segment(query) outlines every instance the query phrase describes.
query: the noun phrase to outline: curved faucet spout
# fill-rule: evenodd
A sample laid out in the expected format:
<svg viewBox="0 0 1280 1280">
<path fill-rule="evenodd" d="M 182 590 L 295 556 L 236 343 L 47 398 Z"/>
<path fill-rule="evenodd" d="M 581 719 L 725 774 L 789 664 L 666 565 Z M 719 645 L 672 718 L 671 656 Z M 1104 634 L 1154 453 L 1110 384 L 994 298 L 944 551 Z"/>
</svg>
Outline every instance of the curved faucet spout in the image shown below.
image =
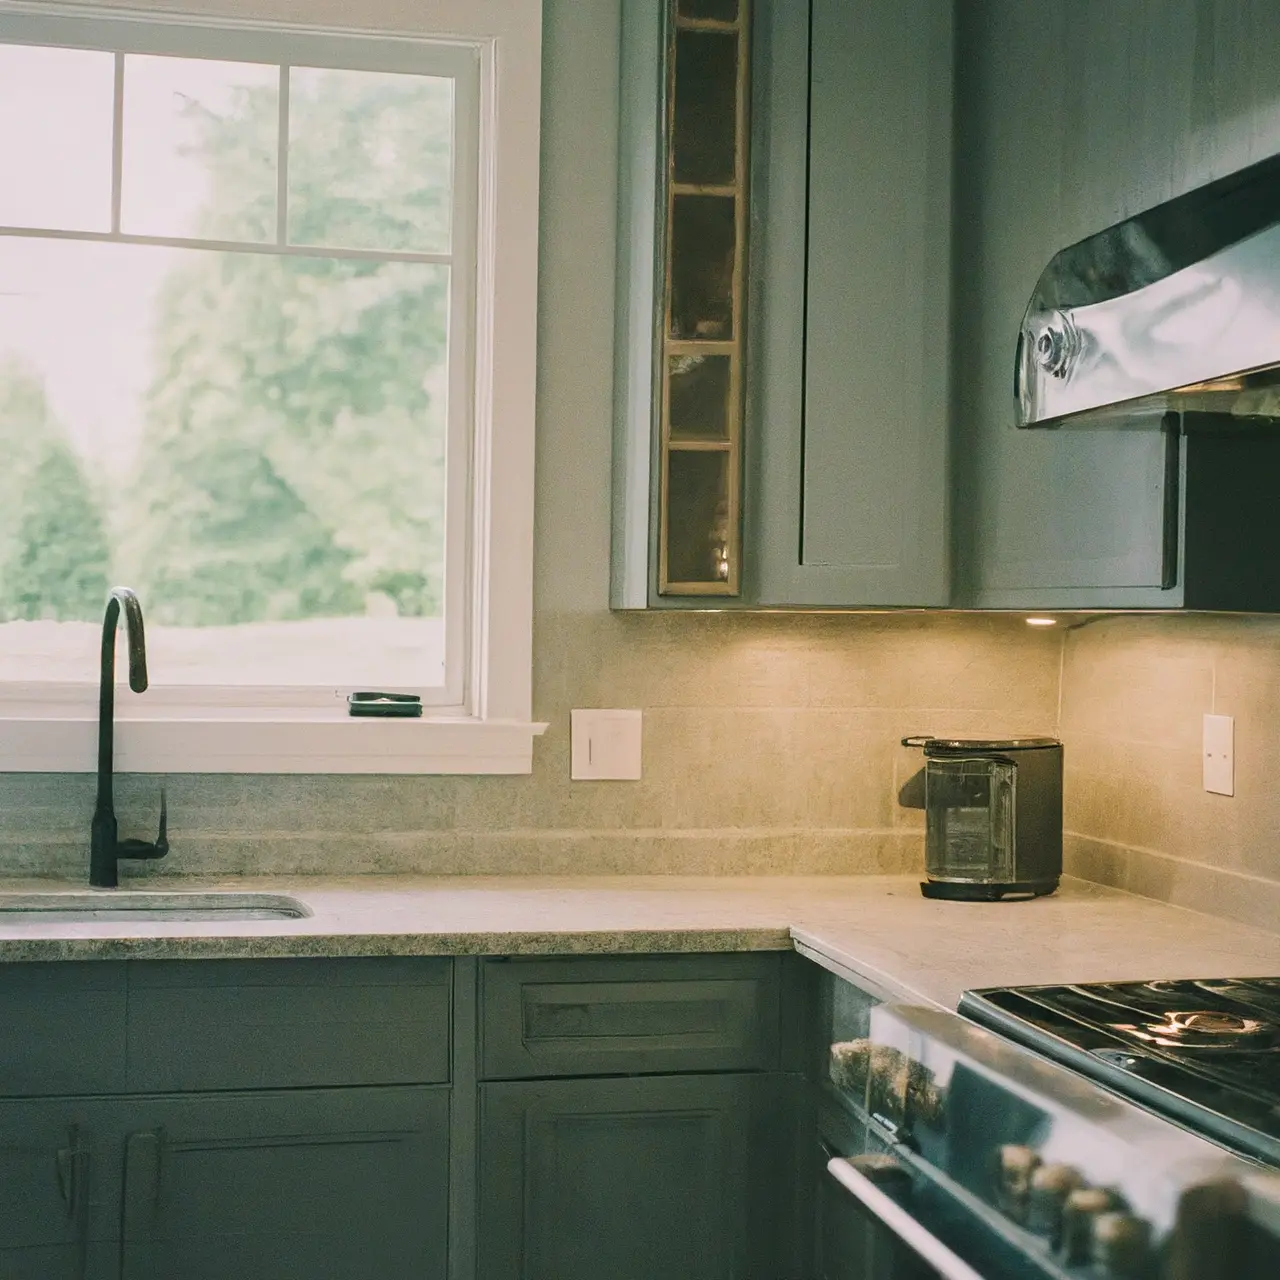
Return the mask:
<svg viewBox="0 0 1280 1280">
<path fill-rule="evenodd" d="M 116 633 L 122 606 L 126 623 L 130 687 L 136 693 L 145 692 L 148 687 L 144 625 L 141 604 L 135 592 L 128 587 L 115 587 L 110 593 L 104 618 L 101 658 L 101 672 L 105 688 L 113 691 Z"/>
<path fill-rule="evenodd" d="M 122 610 L 126 622 L 130 688 L 137 693 L 143 693 L 148 687 L 143 613 L 137 595 L 128 587 L 116 587 L 111 591 L 105 610 L 101 649 L 97 783 L 97 793 L 91 831 L 90 884 L 97 887 L 115 887 L 118 883 L 117 858 L 122 857 L 161 857 L 168 851 L 163 812 L 160 838 L 154 844 L 133 840 L 119 842 L 113 797 L 114 713 L 114 691 L 116 635 Z"/>
</svg>

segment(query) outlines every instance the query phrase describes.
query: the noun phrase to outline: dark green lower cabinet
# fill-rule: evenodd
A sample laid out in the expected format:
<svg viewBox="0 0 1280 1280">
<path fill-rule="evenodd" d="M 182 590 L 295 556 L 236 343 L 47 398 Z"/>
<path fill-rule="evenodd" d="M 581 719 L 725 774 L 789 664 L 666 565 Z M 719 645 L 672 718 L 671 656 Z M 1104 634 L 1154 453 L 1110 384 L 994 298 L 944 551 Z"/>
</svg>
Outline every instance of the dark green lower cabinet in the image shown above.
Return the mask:
<svg viewBox="0 0 1280 1280">
<path fill-rule="evenodd" d="M 114 1121 L 116 1108 L 110 1101 L 99 1099 L 55 1098 L 0 1102 L 0 1280 L 109 1280 L 118 1275 L 119 1161 L 106 1159 L 99 1143 Z"/>
<path fill-rule="evenodd" d="M 768 1209 L 769 1165 L 784 1180 L 786 1160 L 770 1162 L 756 1139 L 769 1128 L 768 1106 L 780 1096 L 777 1076 L 724 1074 L 489 1083 L 481 1091 L 479 1280 L 731 1280 L 787 1274 L 776 1269 L 777 1239 Z"/>
<path fill-rule="evenodd" d="M 441 1087 L 388 1087 L 86 1099 L 62 1098 L 0 1102 L 0 1280 L 356 1280 L 445 1280 L 447 1262 L 449 1090 Z"/>
<path fill-rule="evenodd" d="M 189 1096 L 131 1102 L 124 1149 L 122 1280 L 371 1280 L 444 1280 L 447 1254 L 448 1090 L 440 1088 L 374 1088 Z"/>
<path fill-rule="evenodd" d="M 778 956 L 738 956 L 397 963 L 362 961 L 214 962 L 80 966 L 0 966 L 0 1029 L 19 1028 L 18 1042 L 0 1037 L 0 1280 L 808 1280 L 813 1198 L 801 1173 L 803 1076 L 796 1072 L 796 992 Z"/>
</svg>

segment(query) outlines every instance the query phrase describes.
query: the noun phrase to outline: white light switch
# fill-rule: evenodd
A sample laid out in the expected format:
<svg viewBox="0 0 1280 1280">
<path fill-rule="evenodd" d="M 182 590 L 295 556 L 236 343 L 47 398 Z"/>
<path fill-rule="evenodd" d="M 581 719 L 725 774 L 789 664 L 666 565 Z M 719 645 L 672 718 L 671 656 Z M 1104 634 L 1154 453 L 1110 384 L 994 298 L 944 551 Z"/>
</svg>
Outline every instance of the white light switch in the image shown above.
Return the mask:
<svg viewBox="0 0 1280 1280">
<path fill-rule="evenodd" d="M 1230 796 L 1234 796 L 1234 718 L 1229 716 L 1205 714 L 1203 726 L 1203 785 L 1205 791 Z"/>
<path fill-rule="evenodd" d="M 571 779 L 576 780 L 639 780 L 641 776 L 642 748 L 642 711 L 628 709 L 573 709 L 571 713 Z"/>
</svg>

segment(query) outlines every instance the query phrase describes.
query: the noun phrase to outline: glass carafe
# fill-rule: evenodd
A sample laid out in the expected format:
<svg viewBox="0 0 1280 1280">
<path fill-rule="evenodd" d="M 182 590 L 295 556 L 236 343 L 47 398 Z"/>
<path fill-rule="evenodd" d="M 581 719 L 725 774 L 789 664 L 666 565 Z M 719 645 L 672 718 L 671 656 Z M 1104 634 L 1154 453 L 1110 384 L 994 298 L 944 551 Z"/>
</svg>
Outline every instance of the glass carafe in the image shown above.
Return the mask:
<svg viewBox="0 0 1280 1280">
<path fill-rule="evenodd" d="M 983 883 L 1012 881 L 1014 877 L 1016 765 L 1011 761 L 982 757 L 930 758 L 926 765 L 926 869 L 930 879 Z"/>
</svg>

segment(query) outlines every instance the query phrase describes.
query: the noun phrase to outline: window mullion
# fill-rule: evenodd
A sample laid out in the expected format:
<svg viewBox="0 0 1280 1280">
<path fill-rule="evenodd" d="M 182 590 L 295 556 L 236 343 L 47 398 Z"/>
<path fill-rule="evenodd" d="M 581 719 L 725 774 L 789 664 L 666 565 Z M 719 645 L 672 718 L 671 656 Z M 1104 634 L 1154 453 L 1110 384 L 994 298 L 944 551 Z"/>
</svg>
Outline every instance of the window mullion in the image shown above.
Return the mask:
<svg viewBox="0 0 1280 1280">
<path fill-rule="evenodd" d="M 123 155 L 124 83 L 124 54 L 116 51 L 114 61 L 111 200 L 111 221 L 110 226 L 112 234 L 119 234 L 121 225 Z"/>
<path fill-rule="evenodd" d="M 278 100 L 277 181 L 277 216 L 276 245 L 283 246 L 287 243 L 288 225 L 288 186 L 290 66 L 283 63 L 280 68 Z"/>
</svg>

